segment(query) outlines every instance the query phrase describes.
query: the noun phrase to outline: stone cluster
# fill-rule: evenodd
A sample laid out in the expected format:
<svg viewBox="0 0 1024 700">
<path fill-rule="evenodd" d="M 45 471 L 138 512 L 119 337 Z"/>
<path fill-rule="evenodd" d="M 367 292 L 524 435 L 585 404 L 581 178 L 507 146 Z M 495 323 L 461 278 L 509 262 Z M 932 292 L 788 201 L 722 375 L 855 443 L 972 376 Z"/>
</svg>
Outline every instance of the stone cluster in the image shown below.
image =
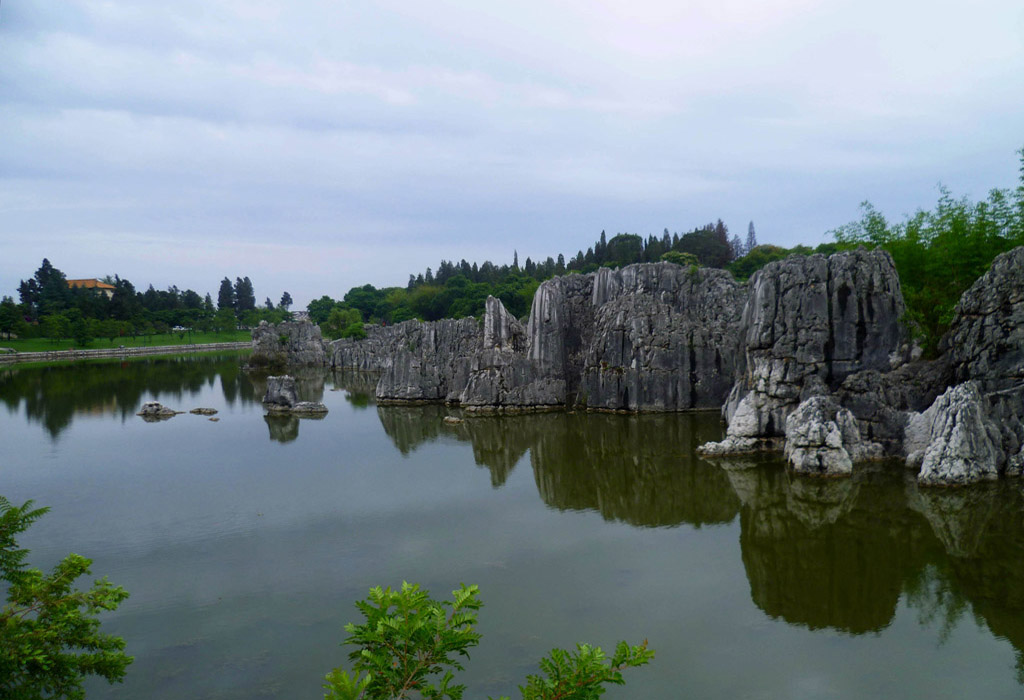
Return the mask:
<svg viewBox="0 0 1024 700">
<path fill-rule="evenodd" d="M 885 251 L 860 249 L 830 255 L 794 256 L 768 265 L 742 285 L 725 271 L 662 263 L 641 264 L 549 279 L 538 287 L 528 320 L 516 320 L 495 297 L 488 298 L 484 318 L 367 326 L 367 339 L 324 342 L 312 323 L 261 325 L 254 333 L 254 355 L 264 361 L 380 372 L 375 394 L 380 402 L 444 401 L 471 410 L 534 410 L 560 407 L 618 411 L 671 411 L 720 407 L 728 428 L 724 441 L 702 445 L 704 455 L 719 456 L 782 448 L 795 471 L 823 475 L 849 475 L 854 462 L 898 454 L 918 469 L 921 484 L 960 484 L 1023 471 L 1024 455 L 1024 247 L 999 255 L 988 272 L 962 296 L 940 359 L 922 362 L 903 325 L 905 307 L 894 263 Z"/>
</svg>

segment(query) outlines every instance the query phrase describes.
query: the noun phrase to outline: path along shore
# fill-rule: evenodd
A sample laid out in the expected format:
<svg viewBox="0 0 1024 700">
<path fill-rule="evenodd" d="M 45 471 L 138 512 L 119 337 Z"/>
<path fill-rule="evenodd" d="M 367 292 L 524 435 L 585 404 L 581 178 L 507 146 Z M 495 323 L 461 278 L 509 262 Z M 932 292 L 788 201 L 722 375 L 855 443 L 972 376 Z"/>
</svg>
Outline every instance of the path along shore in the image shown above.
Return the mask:
<svg viewBox="0 0 1024 700">
<path fill-rule="evenodd" d="M 247 349 L 252 347 L 251 341 L 236 342 L 130 347 L 124 347 L 101 349 L 77 349 L 31 352 L 0 353 L 0 364 L 8 364 L 26 362 L 45 362 L 103 358 L 117 358 L 153 355 L 186 354 L 224 350 L 229 351 Z"/>
</svg>

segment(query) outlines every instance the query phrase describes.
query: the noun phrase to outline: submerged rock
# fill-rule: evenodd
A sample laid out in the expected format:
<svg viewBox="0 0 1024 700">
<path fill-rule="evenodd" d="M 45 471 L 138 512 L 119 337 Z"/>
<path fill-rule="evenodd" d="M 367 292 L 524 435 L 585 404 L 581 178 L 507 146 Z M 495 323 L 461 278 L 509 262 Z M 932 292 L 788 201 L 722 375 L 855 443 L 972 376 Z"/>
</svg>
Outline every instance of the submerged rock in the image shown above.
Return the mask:
<svg viewBox="0 0 1024 700">
<path fill-rule="evenodd" d="M 189 413 L 195 415 L 201 415 L 210 416 L 214 415 L 218 413 L 217 409 L 202 407 L 190 409 Z"/>
<path fill-rule="evenodd" d="M 167 407 L 156 401 L 144 403 L 139 411 L 136 415 L 142 417 L 148 421 L 156 421 L 168 419 L 181 413 Z"/>
</svg>

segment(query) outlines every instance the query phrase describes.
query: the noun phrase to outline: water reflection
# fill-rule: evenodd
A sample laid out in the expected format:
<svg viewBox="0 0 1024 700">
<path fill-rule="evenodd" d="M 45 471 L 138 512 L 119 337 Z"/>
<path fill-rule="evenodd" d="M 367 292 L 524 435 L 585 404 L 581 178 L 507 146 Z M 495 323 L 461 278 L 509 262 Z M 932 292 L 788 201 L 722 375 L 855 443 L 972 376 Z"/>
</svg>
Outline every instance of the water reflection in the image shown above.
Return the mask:
<svg viewBox="0 0 1024 700">
<path fill-rule="evenodd" d="M 477 415 L 438 405 L 374 407 L 383 430 L 400 453 L 408 456 L 427 443 L 442 442 L 469 450 L 495 489 L 503 487 L 520 468 L 519 479 L 532 479 L 540 499 L 552 510 L 597 512 L 605 519 L 645 528 L 735 524 L 741 557 L 751 602 L 768 617 L 813 630 L 830 629 L 851 635 L 878 634 L 890 625 L 900 609 L 909 607 L 922 626 L 936 630 L 940 644 L 961 623 L 975 621 L 1012 644 L 1024 679 L 1024 495 L 1019 482 L 1007 481 L 960 489 L 923 489 L 898 465 L 884 464 L 856 471 L 851 479 L 827 480 L 795 477 L 772 458 L 711 464 L 695 455 L 696 445 L 721 437 L 721 425 L 716 414 L 618 415 L 556 412 L 518 415 Z M 77 415 L 100 414 L 129 418 L 150 396 L 186 410 L 186 399 L 215 391 L 218 380 L 227 404 L 256 404 L 266 389 L 266 376 L 243 374 L 237 356 L 221 358 L 166 358 L 64 367 L 0 369 L 0 399 L 13 412 L 21 409 L 56 438 Z M 336 390 L 357 410 L 372 408 L 375 375 L 309 371 L 296 374 L 299 399 L 340 403 Z M 289 415 L 261 415 L 271 441 L 288 444 L 299 440 L 301 418 Z M 732 529 L 718 529 L 720 535 L 731 537 Z"/>
<path fill-rule="evenodd" d="M 444 406 L 380 406 L 377 411 L 385 431 L 403 454 L 411 454 L 419 445 L 446 437 L 471 444 L 476 463 L 490 469 L 492 485 L 500 486 L 528 451 L 539 498 L 559 510 L 595 510 L 605 518 L 643 527 L 728 523 L 739 514 L 741 555 L 754 604 L 771 617 L 811 629 L 828 628 L 855 635 L 880 632 L 892 622 L 901 598 L 917 611 L 922 624 L 939 626 L 939 642 L 968 609 L 995 634 L 1012 642 L 1020 661 L 1024 656 L 1024 495 L 1012 481 L 965 489 L 921 489 L 899 465 L 887 464 L 859 470 L 852 479 L 824 480 L 790 475 L 777 459 L 764 459 L 712 464 L 698 458 L 694 448 L 721 430 L 716 416 L 707 414 L 635 416 L 561 413 L 496 416 L 465 415 Z M 464 422 L 448 426 L 443 418 L 458 414 Z"/>
<path fill-rule="evenodd" d="M 252 388 L 242 372 L 237 353 L 223 356 L 183 356 L 137 359 L 129 361 L 89 361 L 72 364 L 28 367 L 8 366 L 0 368 L 0 399 L 13 414 L 23 405 L 28 420 L 42 424 L 50 436 L 55 439 L 70 425 L 76 415 L 114 415 L 124 420 L 134 415 L 143 401 L 152 399 L 180 404 L 188 398 L 196 397 L 207 387 L 212 387 L 219 380 L 228 403 L 255 401 Z"/>
</svg>

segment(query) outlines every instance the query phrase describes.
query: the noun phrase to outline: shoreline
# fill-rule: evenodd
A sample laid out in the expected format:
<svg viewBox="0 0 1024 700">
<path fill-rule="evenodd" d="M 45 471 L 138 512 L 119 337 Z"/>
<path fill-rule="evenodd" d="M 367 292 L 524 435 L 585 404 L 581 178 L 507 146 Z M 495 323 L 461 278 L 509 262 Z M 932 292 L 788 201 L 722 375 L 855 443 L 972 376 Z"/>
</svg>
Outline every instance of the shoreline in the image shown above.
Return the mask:
<svg viewBox="0 0 1024 700">
<path fill-rule="evenodd" d="M 48 362 L 59 362 L 103 358 L 119 358 L 158 355 L 190 354 L 226 350 L 236 350 L 251 349 L 252 345 L 250 341 L 235 342 L 129 347 L 98 349 L 78 349 L 12 353 L 0 354 L 0 365 L 9 364 Z"/>
</svg>

